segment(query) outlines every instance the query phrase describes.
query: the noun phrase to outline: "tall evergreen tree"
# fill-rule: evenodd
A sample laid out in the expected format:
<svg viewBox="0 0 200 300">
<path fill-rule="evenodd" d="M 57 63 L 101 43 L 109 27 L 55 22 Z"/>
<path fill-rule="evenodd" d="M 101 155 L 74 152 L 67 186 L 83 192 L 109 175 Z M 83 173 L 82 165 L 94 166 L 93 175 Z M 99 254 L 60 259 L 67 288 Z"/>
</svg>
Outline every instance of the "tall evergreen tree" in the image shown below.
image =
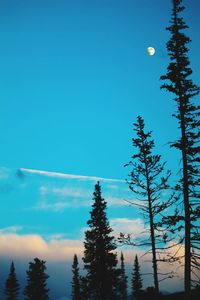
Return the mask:
<svg viewBox="0 0 200 300">
<path fill-rule="evenodd" d="M 100 300 L 115 300 L 116 270 L 117 260 L 115 251 L 116 249 L 116 245 L 114 241 L 114 237 L 110 235 L 112 231 L 109 224 L 106 214 L 106 208 L 107 204 L 101 195 L 101 188 L 99 182 L 95 186 L 94 196 L 93 198 L 94 202 L 92 206 L 92 211 L 90 212 L 91 218 L 87 223 L 89 228 L 85 233 L 85 238 L 84 247 L 85 247 L 83 260 L 84 262 L 84 267 L 87 273 L 86 277 L 89 291 L 89 299 Z"/>
<path fill-rule="evenodd" d="M 118 287 L 119 291 L 119 299 L 122 300 L 126 300 L 127 298 L 127 278 L 125 270 L 124 257 L 122 251 L 121 253 L 121 265 L 120 270 L 119 283 Z"/>
<path fill-rule="evenodd" d="M 136 137 L 132 139 L 133 145 L 135 152 L 130 162 L 124 166 L 131 166 L 131 172 L 129 175 L 130 179 L 127 181 L 131 190 L 141 198 L 138 199 L 141 203 L 130 203 L 140 208 L 144 214 L 148 224 L 148 228 L 150 235 L 150 241 L 148 240 L 139 241 L 139 243 L 131 243 L 136 246 L 148 246 L 152 255 L 152 261 L 154 281 L 156 292 L 159 293 L 159 286 L 157 262 L 158 261 L 157 252 L 157 243 L 161 243 L 162 237 L 161 239 L 162 233 L 161 229 L 157 225 L 161 215 L 171 204 L 173 197 L 168 197 L 170 198 L 161 200 L 161 196 L 164 190 L 168 189 L 168 180 L 171 174 L 168 170 L 167 175 L 163 177 L 163 173 L 165 164 L 161 162 L 161 155 L 153 155 L 154 141 L 151 137 L 152 132 L 145 132 L 145 126 L 143 118 L 138 115 L 137 121 L 134 125 L 134 130 L 136 133 Z M 124 235 L 121 233 L 120 241 L 124 241 Z"/>
<path fill-rule="evenodd" d="M 142 281 L 140 271 L 140 266 L 139 264 L 137 254 L 135 257 L 134 266 L 132 274 L 131 285 L 132 291 L 132 295 L 133 299 L 138 299 L 141 294 L 142 288 Z"/>
<path fill-rule="evenodd" d="M 6 300 L 17 300 L 18 298 L 20 287 L 17 278 L 15 270 L 14 262 L 12 262 L 10 268 L 10 272 L 8 277 L 6 281 L 5 288 L 5 290 Z"/>
<path fill-rule="evenodd" d="M 170 226 L 179 224 L 174 230 L 180 230 L 180 223 L 178 222 L 184 222 L 185 260 L 185 291 L 189 298 L 191 286 L 191 274 L 193 270 L 196 276 L 200 269 L 199 259 L 200 239 L 199 227 L 196 222 L 200 215 L 200 205 L 199 198 L 200 192 L 199 188 L 200 184 L 200 170 L 199 166 L 200 158 L 200 123 L 199 119 L 200 111 L 200 107 L 195 102 L 194 97 L 198 95 L 200 90 L 198 86 L 189 78 L 192 73 L 188 56 L 188 43 L 192 40 L 182 32 L 188 28 L 184 20 L 180 15 L 185 8 L 182 4 L 182 0 L 172 0 L 173 7 L 170 25 L 167 29 L 171 35 L 170 39 L 167 44 L 168 54 L 170 58 L 170 62 L 168 66 L 166 75 L 161 76 L 161 79 L 165 81 L 161 88 L 173 93 L 175 96 L 175 100 L 177 107 L 176 112 L 173 116 L 177 119 L 180 137 L 170 145 L 179 150 L 182 158 L 181 174 L 181 178 L 176 188 L 181 191 L 183 200 L 184 214 L 177 210 L 175 216 L 169 216 L 166 220 Z M 196 280 L 199 281 L 198 275 Z"/>
<path fill-rule="evenodd" d="M 89 294 L 88 283 L 86 277 L 82 276 L 80 276 L 80 290 L 81 300 L 88 300 L 89 298 Z"/>
<path fill-rule="evenodd" d="M 81 299 L 80 294 L 80 278 L 79 274 L 78 259 L 76 253 L 74 256 L 72 267 L 72 271 L 73 275 L 72 280 L 72 300 L 79 300 Z"/>
<path fill-rule="evenodd" d="M 46 280 L 50 277 L 45 273 L 46 270 L 45 261 L 35 258 L 34 261 L 29 263 L 29 270 L 25 273 L 27 273 L 27 286 L 26 286 L 24 291 L 25 299 L 28 300 L 47 300 L 49 299 L 48 295 L 49 289 L 46 288 L 47 282 L 46 284 Z"/>
</svg>

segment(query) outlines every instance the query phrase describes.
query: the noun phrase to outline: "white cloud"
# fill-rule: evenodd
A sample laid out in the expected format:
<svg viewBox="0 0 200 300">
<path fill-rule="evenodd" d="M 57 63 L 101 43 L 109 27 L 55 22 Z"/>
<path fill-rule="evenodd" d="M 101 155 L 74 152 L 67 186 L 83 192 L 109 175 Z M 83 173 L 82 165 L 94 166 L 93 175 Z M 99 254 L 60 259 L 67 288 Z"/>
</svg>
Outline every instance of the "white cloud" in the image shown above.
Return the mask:
<svg viewBox="0 0 200 300">
<path fill-rule="evenodd" d="M 69 196 L 70 197 L 77 197 L 82 198 L 87 197 L 91 197 L 90 193 L 84 189 L 83 189 L 79 187 L 74 188 L 72 187 L 65 187 L 67 186 L 61 187 L 52 187 L 50 188 L 46 186 L 41 186 L 40 189 L 40 195 L 43 196 L 47 195 L 48 194 L 52 194 L 58 196 L 65 197 Z"/>
<path fill-rule="evenodd" d="M 77 187 L 66 186 L 62 187 L 51 187 L 43 185 L 39 189 L 40 199 L 34 208 L 34 209 L 38 210 L 42 210 L 58 212 L 62 211 L 68 208 L 90 207 L 92 203 L 92 191 L 85 188 Z M 108 207 L 113 206 L 121 206 L 119 207 L 130 205 L 122 197 L 118 197 L 106 196 L 102 195 L 107 203 Z M 53 196 L 50 201 L 48 196 Z"/>
<path fill-rule="evenodd" d="M 8 226 L 10 227 L 1 228 L 0 230 L 0 234 L 9 234 L 16 233 L 22 230 L 24 228 L 21 226 Z"/>
<path fill-rule="evenodd" d="M 120 233 L 128 234 L 132 234 L 135 236 L 139 237 L 145 230 L 145 225 L 142 219 L 138 218 L 137 219 L 119 218 L 114 218 L 110 219 L 110 224 L 111 228 L 113 228 L 116 235 L 119 236 Z"/>
<path fill-rule="evenodd" d="M 59 202 L 51 203 L 45 201 L 41 201 L 34 207 L 33 208 L 33 209 L 38 210 L 58 212 L 62 211 L 67 208 L 72 207 L 68 204 L 70 203 Z"/>
<path fill-rule="evenodd" d="M 10 173 L 11 173 L 10 169 L 9 169 L 5 167 L 0 167 L 0 180 L 8 179 L 10 177 Z"/>
<path fill-rule="evenodd" d="M 65 210 L 65 209 L 72 208 L 88 207 L 91 206 L 91 200 L 82 200 L 82 201 L 76 198 L 72 199 L 68 199 L 64 201 L 56 201 L 52 202 L 45 200 L 47 199 L 42 199 L 32 208 L 35 210 L 51 211 L 56 212 L 61 212 Z"/>
<path fill-rule="evenodd" d="M 73 194 L 70 191 L 68 196 L 75 197 L 73 198 L 64 198 L 66 199 L 59 198 L 59 202 L 57 199 L 53 202 L 48 201 L 44 198 L 40 199 L 40 200 L 33 209 L 39 210 L 42 210 L 58 212 L 63 211 L 68 208 L 90 207 L 92 203 L 92 196 L 84 197 L 84 195 L 80 195 L 80 198 L 79 195 L 78 197 L 79 193 L 78 191 Z M 122 207 L 123 206 L 127 206 L 127 204 L 124 200 L 123 198 L 112 197 L 108 197 L 104 199 L 107 203 L 108 207 L 113 206 L 118 206 Z M 57 188 L 56 190 L 56 194 L 62 196 L 60 197 L 64 197 L 64 195 L 65 191 L 59 191 L 57 194 Z M 41 195 L 46 195 L 43 189 L 42 190 Z M 51 193 L 54 193 L 53 189 Z M 48 192 L 50 195 L 50 190 Z"/>
<path fill-rule="evenodd" d="M 111 189 L 115 189 L 115 190 L 119 188 L 117 185 L 112 184 L 108 184 L 107 187 L 107 188 Z"/>
<path fill-rule="evenodd" d="M 45 260 L 52 261 L 66 261 L 70 260 L 71 261 L 74 254 L 81 255 L 83 254 L 83 245 L 82 241 L 78 240 L 62 240 L 52 239 L 47 242 L 39 235 L 29 234 L 25 235 L 21 235 L 12 233 L 8 234 L 0 234 L 0 245 L 1 251 L 0 256 L 13 257 L 21 258 L 38 257 Z"/>
<path fill-rule="evenodd" d="M 114 197 L 108 196 L 109 197 L 105 197 L 105 201 L 107 202 L 109 208 L 109 206 L 127 206 L 127 202 L 123 199 L 125 198 L 118 197 Z"/>
<path fill-rule="evenodd" d="M 55 177 L 71 179 L 82 180 L 100 181 L 117 182 L 125 182 L 124 180 L 118 179 L 107 178 L 92 176 L 78 175 L 72 174 L 68 174 L 62 173 L 52 172 L 41 170 L 28 169 L 24 168 L 20 168 L 20 171 L 30 173 L 47 176 L 50 177 Z"/>
</svg>

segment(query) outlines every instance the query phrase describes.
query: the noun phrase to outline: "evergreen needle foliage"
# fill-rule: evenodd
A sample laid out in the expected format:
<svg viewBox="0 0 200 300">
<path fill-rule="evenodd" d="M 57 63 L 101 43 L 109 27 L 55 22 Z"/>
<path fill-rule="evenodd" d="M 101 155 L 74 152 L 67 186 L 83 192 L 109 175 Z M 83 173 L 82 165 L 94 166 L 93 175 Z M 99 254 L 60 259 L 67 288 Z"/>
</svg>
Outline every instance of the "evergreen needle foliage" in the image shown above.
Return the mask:
<svg viewBox="0 0 200 300">
<path fill-rule="evenodd" d="M 80 278 L 79 274 L 78 259 L 76 253 L 74 256 L 72 267 L 72 271 L 73 275 L 72 280 L 72 300 L 80 300 Z"/>
<path fill-rule="evenodd" d="M 136 137 L 132 139 L 135 154 L 132 157 L 131 161 L 125 165 L 131 167 L 131 172 L 129 175 L 130 179 L 127 181 L 131 190 L 137 195 L 139 195 L 138 202 L 129 202 L 133 205 L 140 208 L 147 220 L 148 228 L 147 229 L 150 234 L 150 238 L 145 240 L 140 239 L 138 243 L 136 238 L 134 242 L 130 242 L 130 234 L 127 238 L 121 233 L 119 241 L 132 244 L 130 245 L 148 247 L 151 249 L 147 252 L 152 252 L 152 258 L 154 282 L 156 292 L 159 293 L 159 285 L 157 261 L 162 260 L 157 253 L 157 243 L 161 244 L 164 238 L 165 243 L 167 240 L 166 232 L 163 232 L 161 228 L 157 226 L 160 219 L 160 215 L 172 204 L 172 200 L 174 200 L 173 195 L 167 199 L 161 199 L 163 191 L 169 188 L 168 184 L 168 180 L 171 174 L 169 170 L 164 177 L 163 174 L 165 163 L 161 163 L 161 155 L 153 155 L 154 144 L 154 140 L 151 138 L 152 132 L 145 132 L 145 126 L 143 118 L 138 115 L 137 121 L 134 125 L 134 130 L 136 133 Z M 160 247 L 159 252 L 160 254 Z"/>
<path fill-rule="evenodd" d="M 90 212 L 91 218 L 87 223 L 89 228 L 85 233 L 85 238 L 84 247 L 85 247 L 83 260 L 84 262 L 84 267 L 87 273 L 86 277 L 89 294 L 89 299 L 100 300 L 112 300 L 116 299 L 116 293 L 117 271 L 116 267 L 117 263 L 117 259 L 115 251 L 116 249 L 116 245 L 114 241 L 114 237 L 111 235 L 112 229 L 110 228 L 108 220 L 106 214 L 106 208 L 107 204 L 101 195 L 101 188 L 99 182 L 95 186 L 94 196 L 93 198 L 94 202 L 92 206 L 92 211 Z"/>
<path fill-rule="evenodd" d="M 199 93 L 199 87 L 189 78 L 192 73 L 188 56 L 188 43 L 192 40 L 184 34 L 183 30 L 187 29 L 188 27 L 183 19 L 180 15 L 184 9 L 182 5 L 182 0 L 173 0 L 172 15 L 170 25 L 167 29 L 170 33 L 171 37 L 167 44 L 168 53 L 170 60 L 166 75 L 160 77 L 166 82 L 160 87 L 174 94 L 177 109 L 173 116 L 177 119 L 178 127 L 180 131 L 180 137 L 170 145 L 179 150 L 182 158 L 181 177 L 176 187 L 182 194 L 182 202 L 176 210 L 174 215 L 163 219 L 164 222 L 175 231 L 180 231 L 184 227 L 185 255 L 185 290 L 189 298 L 192 281 L 193 280 L 195 284 L 200 282 L 200 275 L 199 277 L 200 266 L 199 262 L 200 256 L 199 252 L 200 248 L 200 236 L 198 220 L 200 216 L 200 171 L 199 163 L 200 161 L 200 106 L 195 104 L 195 98 Z M 184 213 L 179 209 L 184 206 Z"/>
<path fill-rule="evenodd" d="M 125 270 L 124 257 L 122 252 L 121 254 L 121 265 L 120 269 L 119 284 L 118 283 L 119 289 L 119 299 L 122 300 L 126 300 L 127 298 L 127 278 Z"/>
<path fill-rule="evenodd" d="M 138 299 L 141 294 L 142 290 L 142 281 L 140 271 L 140 266 L 139 264 L 137 254 L 135 257 L 134 266 L 132 274 L 132 278 L 131 282 L 132 286 L 131 285 L 132 289 L 132 294 L 133 298 L 134 298 Z"/>
<path fill-rule="evenodd" d="M 14 265 L 14 262 L 12 262 L 10 268 L 10 272 L 8 277 L 6 281 L 5 288 L 5 290 L 6 300 L 17 300 L 20 288 L 17 278 Z"/>
<path fill-rule="evenodd" d="M 49 299 L 48 294 L 49 289 L 46 288 L 47 282 L 46 284 L 46 280 L 50 277 L 45 273 L 46 268 L 45 263 L 45 261 L 40 260 L 37 258 L 35 258 L 34 261 L 29 263 L 29 269 L 27 272 L 27 286 L 26 286 L 24 291 L 25 299 L 28 300 L 47 300 Z"/>
</svg>

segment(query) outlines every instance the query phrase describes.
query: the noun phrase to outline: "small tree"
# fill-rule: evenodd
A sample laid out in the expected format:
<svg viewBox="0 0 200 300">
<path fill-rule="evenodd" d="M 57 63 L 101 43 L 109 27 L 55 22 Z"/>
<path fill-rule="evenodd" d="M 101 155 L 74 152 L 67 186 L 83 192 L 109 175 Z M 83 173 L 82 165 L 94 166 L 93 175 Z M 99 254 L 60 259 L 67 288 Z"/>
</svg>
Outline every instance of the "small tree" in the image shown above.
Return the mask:
<svg viewBox="0 0 200 300">
<path fill-rule="evenodd" d="M 144 246 L 149 247 L 148 252 L 151 252 L 152 256 L 152 262 L 154 281 L 156 292 L 159 293 L 159 283 L 157 262 L 162 260 L 159 254 L 159 258 L 157 253 L 158 248 L 157 244 L 159 243 L 159 253 L 163 237 L 167 235 L 157 225 L 161 215 L 172 203 L 173 195 L 167 199 L 160 199 L 163 193 L 168 187 L 168 180 L 171 174 L 169 170 L 164 177 L 163 174 L 165 163 L 161 163 L 161 156 L 153 154 L 154 145 L 154 141 L 151 137 L 152 131 L 146 132 L 143 118 L 138 115 L 137 121 L 134 125 L 134 131 L 136 132 L 136 136 L 132 140 L 135 153 L 129 163 L 125 165 L 131 167 L 131 172 L 129 175 L 130 179 L 127 181 L 131 190 L 139 197 L 137 202 L 133 202 L 129 201 L 130 204 L 140 208 L 147 220 L 146 224 L 148 224 L 147 230 L 150 234 L 150 238 L 134 242 L 130 242 L 130 234 L 126 239 L 124 234 L 122 232 L 119 239 L 122 242 L 126 242 L 135 246 Z"/>
<path fill-rule="evenodd" d="M 73 275 L 72 280 L 72 300 L 80 300 L 80 278 L 79 274 L 78 259 L 76 253 L 74 256 L 72 267 L 72 271 Z"/>
<path fill-rule="evenodd" d="M 140 266 L 139 264 L 137 254 L 135 257 L 134 266 L 132 274 L 131 286 L 132 290 L 132 295 L 134 299 L 135 297 L 137 300 L 140 295 L 142 291 L 142 281 L 140 271 Z"/>
<path fill-rule="evenodd" d="M 115 288 L 117 279 L 116 278 L 117 271 L 116 268 L 117 262 L 116 253 L 113 252 L 116 250 L 116 245 L 114 239 L 114 237 L 110 235 L 112 231 L 109 225 L 109 223 L 105 212 L 107 204 L 101 195 L 101 188 L 99 182 L 95 186 L 94 199 L 93 197 L 94 202 L 92 206 L 92 211 L 90 212 L 91 218 L 87 223 L 89 228 L 85 233 L 85 238 L 84 247 L 85 247 L 83 260 L 84 262 L 84 267 L 87 273 L 86 275 L 88 290 L 90 294 L 88 299 L 109 300 L 116 299 Z"/>
<path fill-rule="evenodd" d="M 121 264 L 119 276 L 119 282 L 118 286 L 119 294 L 119 299 L 122 300 L 126 300 L 127 298 L 127 277 L 125 272 L 124 257 L 122 251 L 121 253 Z"/>
<path fill-rule="evenodd" d="M 34 262 L 29 262 L 29 270 L 25 273 L 27 273 L 27 286 L 26 286 L 24 291 L 25 299 L 28 300 L 47 300 L 49 299 L 48 295 L 49 289 L 46 288 L 47 282 L 46 284 L 46 280 L 50 277 L 45 273 L 46 268 L 45 263 L 46 262 L 35 257 Z"/>
<path fill-rule="evenodd" d="M 17 300 L 18 298 L 20 287 L 17 278 L 15 270 L 14 262 L 12 262 L 10 268 L 10 272 L 8 277 L 6 281 L 5 288 L 5 290 L 6 300 Z"/>
</svg>

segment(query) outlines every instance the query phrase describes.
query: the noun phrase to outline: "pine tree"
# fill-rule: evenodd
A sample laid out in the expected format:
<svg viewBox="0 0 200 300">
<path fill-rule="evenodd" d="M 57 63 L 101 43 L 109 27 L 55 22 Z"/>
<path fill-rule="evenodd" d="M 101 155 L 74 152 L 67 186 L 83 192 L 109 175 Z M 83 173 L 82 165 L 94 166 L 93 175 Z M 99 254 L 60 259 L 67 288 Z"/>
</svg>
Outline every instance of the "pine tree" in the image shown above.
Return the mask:
<svg viewBox="0 0 200 300">
<path fill-rule="evenodd" d="M 106 208 L 107 204 L 101 195 L 101 188 L 99 182 L 95 186 L 94 196 L 93 198 L 94 202 L 92 206 L 92 211 L 90 212 L 91 218 L 87 223 L 89 228 L 85 233 L 85 238 L 84 247 L 85 247 L 83 260 L 84 262 L 84 267 L 87 273 L 86 276 L 88 286 L 89 294 L 89 299 L 100 300 L 115 300 L 116 270 L 117 260 L 116 253 L 112 252 L 116 250 L 116 245 L 114 241 L 114 237 L 110 235 L 112 231 L 109 224 L 106 214 Z"/>
<path fill-rule="evenodd" d="M 81 300 L 87 300 L 89 299 L 89 295 L 88 284 L 86 277 L 82 276 L 80 276 L 80 288 Z"/>
<path fill-rule="evenodd" d="M 171 23 L 167 29 L 170 33 L 171 37 L 167 44 L 167 48 L 170 61 L 166 75 L 161 76 L 161 79 L 166 81 L 161 88 L 173 93 L 175 96 L 175 100 L 177 107 L 176 112 L 173 116 L 177 119 L 180 137 L 170 145 L 179 150 L 182 158 L 181 177 L 176 188 L 181 191 L 183 200 L 184 214 L 177 210 L 175 216 L 168 217 L 165 221 L 168 221 L 169 226 L 179 224 L 174 230 L 180 230 L 180 221 L 184 223 L 185 259 L 185 291 L 189 298 L 191 286 L 191 272 L 198 273 L 200 268 L 198 261 L 200 258 L 199 252 L 200 246 L 200 238 L 199 227 L 196 222 L 200 215 L 199 189 L 200 183 L 199 171 L 200 153 L 200 147 L 199 143 L 200 135 L 200 123 L 199 119 L 200 111 L 200 106 L 196 105 L 193 98 L 198 95 L 200 90 L 198 86 L 189 78 L 192 73 L 188 56 L 188 43 L 192 41 L 182 31 L 188 28 L 180 14 L 185 8 L 182 4 L 182 0 L 172 0 L 173 5 Z M 199 276 L 196 280 L 199 281 Z"/>
<path fill-rule="evenodd" d="M 142 290 L 142 281 L 140 271 L 140 266 L 139 264 L 137 254 L 135 257 L 134 266 L 132 274 L 132 278 L 131 282 L 132 294 L 134 300 L 134 298 L 138 299 L 141 294 Z"/>
<path fill-rule="evenodd" d="M 131 172 L 129 175 L 130 179 L 127 181 L 131 190 L 141 198 L 137 198 L 141 203 L 135 203 L 129 202 L 133 205 L 140 208 L 144 214 L 145 218 L 148 220 L 147 224 L 149 224 L 147 229 L 150 234 L 150 239 L 131 243 L 133 246 L 148 246 L 152 255 L 152 262 L 154 281 L 156 292 L 159 293 L 159 286 L 157 262 L 158 261 L 157 252 L 157 243 L 161 243 L 162 237 L 167 235 L 157 226 L 161 215 L 171 204 L 174 199 L 173 195 L 166 199 L 161 200 L 162 193 L 168 188 L 168 180 L 171 174 L 168 170 L 166 176 L 163 175 L 165 164 L 161 162 L 161 155 L 153 155 L 154 141 L 151 137 L 152 132 L 145 132 L 145 126 L 143 118 L 138 115 L 137 121 L 134 125 L 134 130 L 136 133 L 136 137 L 132 139 L 133 145 L 135 152 L 130 162 L 124 166 L 131 166 Z M 121 234 L 120 241 L 124 242 L 125 239 L 123 234 Z M 128 235 L 128 242 L 130 238 L 130 235 Z"/>
<path fill-rule="evenodd" d="M 118 286 L 119 292 L 119 299 L 122 300 L 126 300 L 127 298 L 127 277 L 125 272 L 124 257 L 122 251 L 121 253 L 121 264 L 119 280 L 119 288 Z"/>
<path fill-rule="evenodd" d="M 5 288 L 5 290 L 6 300 L 17 300 L 18 298 L 20 287 L 17 278 L 15 270 L 14 262 L 12 262 L 10 268 L 10 272 L 8 277 L 6 281 Z"/>
<path fill-rule="evenodd" d="M 79 274 L 78 259 L 76 253 L 74 256 L 72 267 L 72 271 L 73 275 L 72 280 L 72 300 L 79 300 L 81 299 L 80 294 L 80 278 Z"/>
<path fill-rule="evenodd" d="M 29 262 L 29 270 L 25 273 L 27 273 L 27 286 L 26 286 L 24 291 L 25 299 L 28 300 L 47 300 L 49 299 L 48 295 L 49 289 L 46 288 L 47 282 L 46 284 L 46 280 L 50 277 L 45 273 L 46 268 L 45 263 L 46 262 L 35 257 L 34 262 Z"/>
</svg>

